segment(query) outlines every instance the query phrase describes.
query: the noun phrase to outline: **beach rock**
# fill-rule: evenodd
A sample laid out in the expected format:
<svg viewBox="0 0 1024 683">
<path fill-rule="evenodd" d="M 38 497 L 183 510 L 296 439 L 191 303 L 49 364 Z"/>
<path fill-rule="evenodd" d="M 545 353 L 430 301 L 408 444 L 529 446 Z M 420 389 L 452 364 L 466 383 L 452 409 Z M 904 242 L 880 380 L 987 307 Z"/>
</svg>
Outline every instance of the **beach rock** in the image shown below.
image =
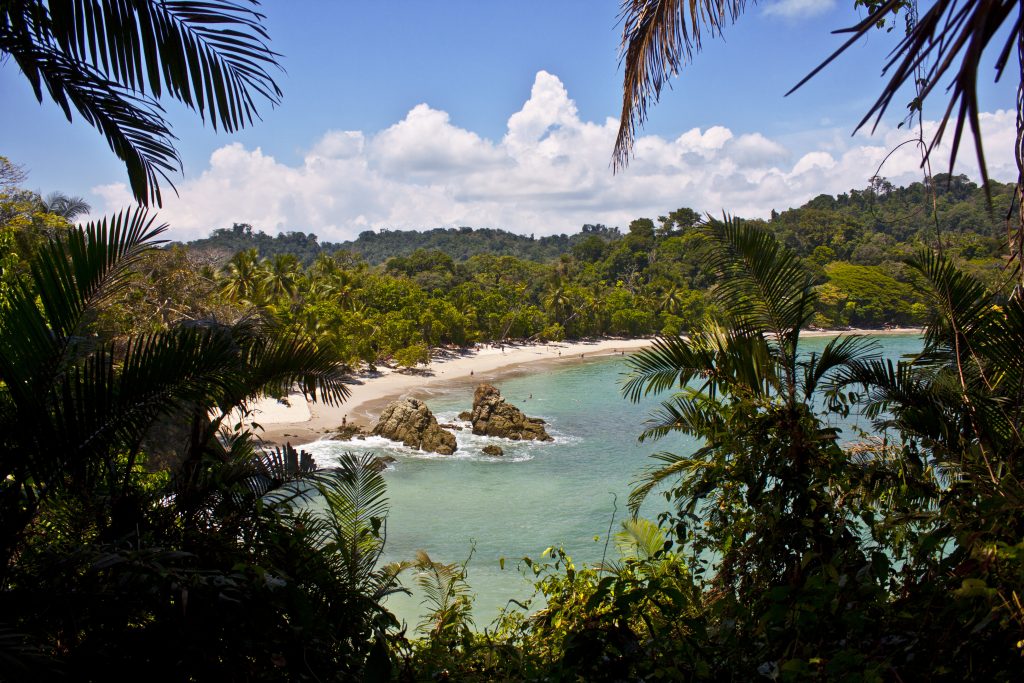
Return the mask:
<svg viewBox="0 0 1024 683">
<path fill-rule="evenodd" d="M 398 441 L 409 447 L 446 455 L 452 454 L 457 448 L 455 436 L 441 428 L 433 415 L 424 403 L 416 399 L 409 398 L 393 402 L 386 407 L 372 432 L 375 435 Z"/>
<path fill-rule="evenodd" d="M 391 463 L 396 462 L 396 458 L 386 455 L 373 458 L 367 467 L 375 472 L 382 472 L 387 469 L 388 465 Z"/>
<path fill-rule="evenodd" d="M 463 411 L 458 414 L 458 419 L 464 421 L 471 421 L 472 417 L 472 411 Z"/>
<path fill-rule="evenodd" d="M 338 429 L 335 433 L 328 437 L 330 440 L 347 441 L 356 438 L 365 438 L 366 432 L 362 426 L 353 424 L 349 424 L 338 428 Z"/>
<path fill-rule="evenodd" d="M 487 455 L 492 456 L 504 456 L 504 451 L 499 446 L 493 445 L 490 445 L 483 447 L 482 452 Z"/>
<path fill-rule="evenodd" d="M 543 419 L 528 417 L 519 409 L 505 401 L 497 388 L 489 384 L 480 384 L 474 392 L 473 410 L 471 416 L 472 432 L 477 435 L 495 436 L 515 440 L 527 440 L 550 441 L 554 439 L 545 431 Z"/>
<path fill-rule="evenodd" d="M 463 427 L 459 425 L 452 423 L 440 423 L 439 426 L 444 429 L 456 431 L 463 431 Z"/>
</svg>

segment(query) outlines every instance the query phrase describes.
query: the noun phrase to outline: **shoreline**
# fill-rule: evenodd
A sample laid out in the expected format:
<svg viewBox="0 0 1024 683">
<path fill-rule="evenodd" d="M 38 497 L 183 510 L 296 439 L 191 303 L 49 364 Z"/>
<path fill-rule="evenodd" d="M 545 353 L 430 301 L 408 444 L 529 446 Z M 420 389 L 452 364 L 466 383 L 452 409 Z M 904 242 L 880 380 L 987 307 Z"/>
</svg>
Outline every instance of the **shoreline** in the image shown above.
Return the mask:
<svg viewBox="0 0 1024 683">
<path fill-rule="evenodd" d="M 338 431 L 343 424 L 360 426 L 370 430 L 385 405 L 400 398 L 427 398 L 439 389 L 448 389 L 464 385 L 470 388 L 481 382 L 495 383 L 506 377 L 524 372 L 534 372 L 544 367 L 630 353 L 652 345 L 654 338 L 604 338 L 596 340 L 479 347 L 455 351 L 435 349 L 441 353 L 424 367 L 409 371 L 397 371 L 382 367 L 373 373 L 365 371 L 355 375 L 349 398 L 342 405 L 331 406 L 306 401 L 301 394 L 291 394 L 286 403 L 264 398 L 253 405 L 253 422 L 261 426 L 263 431 L 256 430 L 256 436 L 268 445 L 290 444 L 297 446 L 321 439 Z M 841 334 L 885 335 L 922 334 L 922 328 L 898 328 L 887 330 L 808 330 L 801 333 L 804 338 L 837 336 Z"/>
</svg>

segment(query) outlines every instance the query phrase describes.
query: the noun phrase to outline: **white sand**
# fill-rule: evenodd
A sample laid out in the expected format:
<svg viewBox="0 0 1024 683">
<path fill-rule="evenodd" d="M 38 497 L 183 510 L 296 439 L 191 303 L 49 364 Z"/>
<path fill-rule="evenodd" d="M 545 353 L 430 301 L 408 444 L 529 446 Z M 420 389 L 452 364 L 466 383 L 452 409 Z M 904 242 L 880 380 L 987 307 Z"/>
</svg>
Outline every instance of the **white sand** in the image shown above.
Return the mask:
<svg viewBox="0 0 1024 683">
<path fill-rule="evenodd" d="M 274 443 L 290 442 L 296 445 L 316 440 L 335 432 L 344 423 L 372 427 L 384 406 L 392 400 L 405 397 L 422 397 L 443 386 L 460 383 L 495 382 L 503 376 L 542 361 L 559 364 L 610 355 L 625 354 L 650 345 L 653 339 L 603 339 L 591 342 L 536 344 L 497 347 L 487 346 L 434 358 L 428 365 L 413 372 L 400 372 L 381 367 L 376 374 L 361 373 L 357 378 L 360 384 L 352 385 L 350 398 L 341 406 L 329 406 L 317 403 L 307 403 L 299 393 L 288 397 L 289 406 L 272 399 L 261 400 L 254 407 L 255 422 L 262 426 L 261 438 Z M 802 337 L 834 336 L 838 334 L 921 334 L 919 329 L 902 328 L 890 330 L 804 331 Z"/>
</svg>

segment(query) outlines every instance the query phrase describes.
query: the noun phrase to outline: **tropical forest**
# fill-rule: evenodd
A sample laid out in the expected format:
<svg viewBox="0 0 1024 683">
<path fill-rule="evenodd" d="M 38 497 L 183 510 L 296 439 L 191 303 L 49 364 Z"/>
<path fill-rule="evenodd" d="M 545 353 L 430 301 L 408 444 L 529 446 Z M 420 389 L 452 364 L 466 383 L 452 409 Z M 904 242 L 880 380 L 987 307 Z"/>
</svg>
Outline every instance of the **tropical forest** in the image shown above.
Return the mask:
<svg viewBox="0 0 1024 683">
<path fill-rule="evenodd" d="M 521 136 L 545 101 L 542 75 L 501 139 L 454 127 L 447 113 L 417 104 L 402 123 L 433 121 L 447 135 L 416 134 L 410 158 L 398 156 L 399 123 L 372 136 L 332 130 L 293 167 L 259 150 L 246 157 L 243 202 L 220 174 L 270 126 L 304 78 L 281 47 L 317 20 L 276 1 L 18 0 L 0 3 L 0 73 L 5 93 L 96 143 L 96 182 L 72 154 L 48 167 L 54 148 L 39 123 L 0 119 L 0 579 L 0 681 L 1019 681 L 1024 671 L 1024 7 L 1008 0 L 859 0 L 846 2 L 621 0 L 618 10 L 587 8 L 618 47 L 614 111 L 604 128 L 563 107 L 523 162 Z M 702 138 L 680 156 L 695 168 L 733 149 L 713 182 L 740 184 L 734 208 L 683 190 L 697 177 L 673 177 L 680 201 L 662 204 L 655 128 L 688 70 L 739 46 L 719 44 L 734 25 L 808 20 L 828 11 L 852 20 L 820 61 L 801 55 L 797 94 L 860 44 L 887 41 L 881 79 L 872 64 L 870 97 L 848 94 L 858 135 L 894 114 L 911 141 L 870 153 L 858 137 L 844 156 L 817 146 L 786 172 L 754 166 L 758 182 L 738 179 L 739 167 L 783 147 L 759 134 Z M 331 196 L 327 176 L 302 176 L 320 195 L 292 214 L 257 211 L 266 195 L 293 192 L 295 168 L 353 176 L 351 194 Z M 413 220 L 373 218 L 372 179 L 383 183 L 388 204 L 413 206 Z M 218 138 L 207 169 L 195 173 L 189 138 Z M 981 65 L 1017 95 L 994 112 Z M 374 90 L 430 89 L 430 79 L 395 79 Z M 555 136 L 578 124 L 577 150 L 554 150 Z M 856 185 L 829 173 L 852 158 Z M 584 193 L 641 178 L 621 194 Z M 382 25 L 360 25 L 357 33 L 381 41 Z M 401 157 L 407 185 L 386 173 Z M 545 188 L 567 175 L 578 191 Z M 574 152 L 599 161 L 580 172 Z M 789 145 L 814 136 L 778 134 Z"/>
</svg>

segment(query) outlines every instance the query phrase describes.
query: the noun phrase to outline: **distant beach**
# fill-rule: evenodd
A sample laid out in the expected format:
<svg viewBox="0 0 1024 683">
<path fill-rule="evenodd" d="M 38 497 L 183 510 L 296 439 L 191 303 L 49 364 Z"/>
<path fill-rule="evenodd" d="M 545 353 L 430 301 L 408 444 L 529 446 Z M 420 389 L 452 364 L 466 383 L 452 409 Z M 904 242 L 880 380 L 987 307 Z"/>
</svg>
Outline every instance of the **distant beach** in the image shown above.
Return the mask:
<svg viewBox="0 0 1024 683">
<path fill-rule="evenodd" d="M 256 434 L 268 443 L 299 445 L 318 440 L 336 432 L 344 424 L 372 427 L 381 411 L 390 401 L 405 397 L 423 398 L 438 389 L 461 383 L 498 382 L 503 376 L 520 371 L 533 364 L 567 363 L 619 354 L 628 354 L 651 345 L 653 338 L 625 339 L 605 338 L 600 340 L 525 344 L 481 345 L 468 349 L 435 349 L 430 364 L 412 370 L 400 371 L 381 366 L 374 372 L 358 372 L 353 378 L 357 383 L 350 386 L 351 394 L 345 403 L 334 406 L 307 402 L 300 393 L 289 396 L 286 403 L 273 399 L 265 399 L 254 404 L 252 420 L 263 429 Z M 895 328 L 884 330 L 808 330 L 801 333 L 803 337 L 824 337 L 842 334 L 882 335 L 923 333 L 919 328 Z"/>
</svg>

